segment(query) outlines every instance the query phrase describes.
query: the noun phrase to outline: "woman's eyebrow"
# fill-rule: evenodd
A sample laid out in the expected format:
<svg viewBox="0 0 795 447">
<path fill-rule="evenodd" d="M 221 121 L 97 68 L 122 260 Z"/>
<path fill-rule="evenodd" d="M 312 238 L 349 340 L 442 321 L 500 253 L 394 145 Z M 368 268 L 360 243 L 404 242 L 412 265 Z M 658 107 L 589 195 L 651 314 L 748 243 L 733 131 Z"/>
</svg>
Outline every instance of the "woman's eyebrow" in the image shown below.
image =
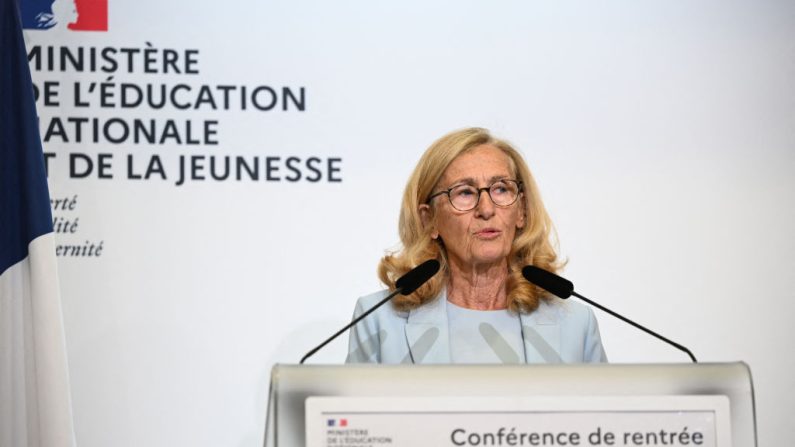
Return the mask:
<svg viewBox="0 0 795 447">
<path fill-rule="evenodd" d="M 468 177 L 466 178 L 461 178 L 456 180 L 452 182 L 448 188 L 451 188 L 457 186 L 467 184 L 465 185 L 470 185 L 475 186 L 477 182 L 474 178 Z"/>
<path fill-rule="evenodd" d="M 504 175 L 496 175 L 491 177 L 490 179 L 490 183 L 493 183 L 497 181 L 509 179 L 511 178 L 511 176 L 502 174 Z"/>
<path fill-rule="evenodd" d="M 465 178 L 461 178 L 456 180 L 449 185 L 447 189 L 462 185 L 468 185 L 477 187 L 478 183 L 477 180 L 471 177 L 467 177 Z M 501 180 L 510 179 L 512 176 L 505 174 L 499 174 L 491 177 L 488 179 L 489 184 L 493 184 L 493 183 Z"/>
</svg>

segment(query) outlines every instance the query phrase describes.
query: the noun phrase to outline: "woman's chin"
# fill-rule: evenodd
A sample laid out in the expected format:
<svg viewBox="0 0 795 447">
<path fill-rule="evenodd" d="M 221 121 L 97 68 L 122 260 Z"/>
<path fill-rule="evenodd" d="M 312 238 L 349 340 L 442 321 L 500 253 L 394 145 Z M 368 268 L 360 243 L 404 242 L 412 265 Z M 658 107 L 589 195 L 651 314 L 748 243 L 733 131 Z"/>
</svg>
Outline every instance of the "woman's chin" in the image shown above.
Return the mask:
<svg viewBox="0 0 795 447">
<path fill-rule="evenodd" d="M 484 253 L 479 255 L 472 257 L 470 264 L 477 267 L 490 267 L 502 265 L 505 265 L 507 257 L 504 253 Z"/>
</svg>

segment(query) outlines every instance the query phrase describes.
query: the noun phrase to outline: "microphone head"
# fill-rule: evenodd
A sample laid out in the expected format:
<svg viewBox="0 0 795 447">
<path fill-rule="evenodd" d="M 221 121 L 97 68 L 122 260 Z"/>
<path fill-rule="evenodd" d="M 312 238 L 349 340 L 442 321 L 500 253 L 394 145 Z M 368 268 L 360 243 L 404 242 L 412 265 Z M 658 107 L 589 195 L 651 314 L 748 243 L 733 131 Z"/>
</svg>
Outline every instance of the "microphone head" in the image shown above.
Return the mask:
<svg viewBox="0 0 795 447">
<path fill-rule="evenodd" d="M 561 298 L 565 299 L 570 297 L 574 291 L 574 287 L 572 282 L 553 273 L 532 265 L 528 265 L 522 269 L 522 273 L 525 279 L 539 287 Z"/>
<path fill-rule="evenodd" d="M 409 295 L 426 282 L 437 273 L 440 268 L 440 262 L 434 259 L 430 259 L 422 263 L 402 276 L 396 281 L 395 285 L 402 295 Z"/>
</svg>

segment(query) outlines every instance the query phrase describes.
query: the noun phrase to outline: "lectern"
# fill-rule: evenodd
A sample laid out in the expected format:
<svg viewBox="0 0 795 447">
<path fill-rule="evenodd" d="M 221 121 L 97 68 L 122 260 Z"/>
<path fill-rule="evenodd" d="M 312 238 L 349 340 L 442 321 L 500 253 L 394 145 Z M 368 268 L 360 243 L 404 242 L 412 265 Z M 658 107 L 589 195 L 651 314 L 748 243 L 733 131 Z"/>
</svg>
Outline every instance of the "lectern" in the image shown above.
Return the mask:
<svg viewBox="0 0 795 447">
<path fill-rule="evenodd" d="M 397 365 L 276 365 L 272 369 L 264 445 L 268 447 L 463 446 L 683 446 L 756 447 L 756 433 L 753 386 L 749 368 L 745 363 L 713 363 L 709 364 L 611 364 L 589 365 Z"/>
</svg>

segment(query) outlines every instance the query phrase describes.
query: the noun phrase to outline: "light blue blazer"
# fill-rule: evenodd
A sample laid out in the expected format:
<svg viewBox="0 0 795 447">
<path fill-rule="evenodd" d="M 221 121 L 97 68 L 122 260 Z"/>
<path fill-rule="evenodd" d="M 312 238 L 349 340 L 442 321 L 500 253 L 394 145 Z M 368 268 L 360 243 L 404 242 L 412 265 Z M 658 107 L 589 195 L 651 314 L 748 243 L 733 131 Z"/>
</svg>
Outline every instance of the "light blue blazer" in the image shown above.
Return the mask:
<svg viewBox="0 0 795 447">
<path fill-rule="evenodd" d="M 437 298 L 411 311 L 398 311 L 388 302 L 351 328 L 349 339 L 349 353 L 345 363 L 373 363 L 394 364 L 405 363 L 428 364 L 440 364 L 451 363 L 448 325 L 446 292 L 444 290 Z M 550 301 L 542 301 L 537 310 L 529 314 L 520 314 L 520 318 L 525 358 L 527 363 L 564 363 L 607 362 L 606 355 L 602 345 L 597 322 L 590 307 L 577 302 L 555 298 Z M 354 313 L 355 318 L 387 296 L 387 290 L 359 298 Z"/>
</svg>

